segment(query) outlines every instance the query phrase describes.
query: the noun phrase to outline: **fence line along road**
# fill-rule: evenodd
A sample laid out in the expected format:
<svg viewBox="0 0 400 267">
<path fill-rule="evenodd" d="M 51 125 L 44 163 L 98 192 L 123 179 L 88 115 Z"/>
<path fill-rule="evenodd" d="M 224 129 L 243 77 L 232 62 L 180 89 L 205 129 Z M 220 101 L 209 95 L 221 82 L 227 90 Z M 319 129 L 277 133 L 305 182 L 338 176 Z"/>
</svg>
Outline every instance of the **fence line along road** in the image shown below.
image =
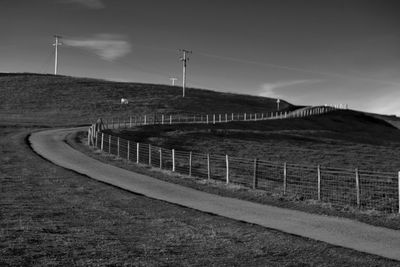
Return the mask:
<svg viewBox="0 0 400 267">
<path fill-rule="evenodd" d="M 95 125 L 89 128 L 88 144 L 102 151 L 133 162 L 193 177 L 223 181 L 228 184 L 238 184 L 255 189 L 264 190 L 273 194 L 287 196 L 296 200 L 313 200 L 325 202 L 342 207 L 354 207 L 362 209 L 375 210 L 387 213 L 400 213 L 400 172 L 374 172 L 356 169 L 350 169 L 330 168 L 322 166 L 299 165 L 286 162 L 282 163 L 267 161 L 260 159 L 250 159 L 221 155 L 208 154 L 164 148 L 143 143 L 135 142 L 101 132 L 101 126 Z M 145 120 L 131 125 L 147 125 L 151 122 L 159 125 L 156 120 Z M 318 114 L 309 110 L 298 114 Z M 183 120 L 170 120 L 176 123 L 183 123 Z M 233 118 L 246 118 L 247 114 Z M 294 114 L 286 114 L 287 119 Z M 272 119 L 265 115 L 263 119 Z M 248 117 L 257 118 L 256 114 Z M 185 123 L 193 123 L 194 119 Z"/>
<path fill-rule="evenodd" d="M 316 115 L 320 115 L 343 108 L 332 106 L 312 106 L 290 111 L 280 111 L 260 113 L 234 113 L 212 114 L 150 114 L 130 116 L 129 118 L 106 118 L 103 122 L 108 129 L 125 128 L 131 128 L 135 126 L 152 125 L 161 125 L 182 124 L 187 123 L 192 124 L 196 123 L 211 124 L 246 121 L 258 121 L 269 120 L 286 119 L 306 117 Z"/>
</svg>

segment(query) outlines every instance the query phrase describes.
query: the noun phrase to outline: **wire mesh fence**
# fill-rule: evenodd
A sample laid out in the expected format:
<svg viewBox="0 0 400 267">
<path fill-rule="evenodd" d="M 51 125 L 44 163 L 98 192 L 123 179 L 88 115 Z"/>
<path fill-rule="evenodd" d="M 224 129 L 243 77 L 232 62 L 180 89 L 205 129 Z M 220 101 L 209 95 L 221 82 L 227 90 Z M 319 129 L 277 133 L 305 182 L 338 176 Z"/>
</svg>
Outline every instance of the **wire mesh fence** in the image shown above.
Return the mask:
<svg viewBox="0 0 400 267">
<path fill-rule="evenodd" d="M 284 195 L 297 200 L 317 200 L 341 207 L 356 207 L 362 209 L 375 210 L 387 213 L 400 212 L 400 173 L 390 172 L 376 172 L 354 169 L 342 169 L 318 166 L 312 166 L 273 162 L 256 159 L 249 159 L 222 155 L 206 154 L 163 148 L 149 144 L 134 142 L 100 132 L 97 132 L 93 146 L 105 152 L 132 162 L 174 172 L 187 176 L 205 179 L 211 179 L 227 183 L 238 184 L 247 187 L 266 191 L 275 194 Z"/>
<path fill-rule="evenodd" d="M 213 114 L 153 114 L 135 115 L 128 118 L 103 118 L 104 126 L 109 129 L 131 128 L 136 126 L 151 125 L 186 124 L 190 123 L 191 124 L 195 123 L 210 124 L 224 123 L 236 121 L 252 121 L 269 120 L 282 119 L 297 118 L 323 114 L 342 108 L 331 106 L 317 106 L 313 107 L 307 107 L 291 111 L 279 111 L 260 113 L 235 113 Z"/>
</svg>

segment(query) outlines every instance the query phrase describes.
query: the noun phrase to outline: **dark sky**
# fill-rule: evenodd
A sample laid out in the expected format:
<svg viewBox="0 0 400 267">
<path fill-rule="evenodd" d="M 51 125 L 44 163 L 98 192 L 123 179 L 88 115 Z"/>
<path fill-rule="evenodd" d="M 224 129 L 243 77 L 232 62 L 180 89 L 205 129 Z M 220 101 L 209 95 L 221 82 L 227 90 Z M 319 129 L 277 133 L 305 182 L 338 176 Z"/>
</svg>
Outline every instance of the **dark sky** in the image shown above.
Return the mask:
<svg viewBox="0 0 400 267">
<path fill-rule="evenodd" d="M 172 0 L 144 0 L 0 0 L 0 72 L 53 72 L 54 57 L 53 34 L 63 35 L 63 45 L 59 49 L 59 74 L 94 77 L 122 81 L 131 81 L 161 83 L 170 83 L 169 77 L 178 77 L 181 84 L 180 48 L 192 50 L 188 64 L 188 85 L 192 86 L 234 92 L 283 98 L 295 104 L 349 104 L 351 108 L 383 113 L 400 114 L 400 1 L 379 0 L 345 0 L 317 1 L 299 0 L 253 1 L 191 0 L 182 1 Z"/>
</svg>

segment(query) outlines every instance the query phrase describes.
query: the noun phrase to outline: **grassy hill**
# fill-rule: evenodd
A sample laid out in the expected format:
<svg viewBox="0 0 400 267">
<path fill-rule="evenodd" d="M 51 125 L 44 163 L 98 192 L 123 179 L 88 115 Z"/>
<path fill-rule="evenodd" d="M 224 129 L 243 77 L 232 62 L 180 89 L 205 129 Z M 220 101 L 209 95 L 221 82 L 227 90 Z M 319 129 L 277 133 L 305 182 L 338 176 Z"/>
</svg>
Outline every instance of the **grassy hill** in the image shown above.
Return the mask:
<svg viewBox="0 0 400 267">
<path fill-rule="evenodd" d="M 0 74 L 0 121 L 12 123 L 30 123 L 34 122 L 42 124 L 53 125 L 79 124 L 92 122 L 99 116 L 124 116 L 136 113 L 150 113 L 154 112 L 165 113 L 190 113 L 198 114 L 202 113 L 261 112 L 276 111 L 276 99 L 261 97 L 211 91 L 192 88 L 187 89 L 187 97 L 181 98 L 181 88 L 166 85 L 133 83 L 124 83 L 93 79 L 72 77 L 23 73 L 7 74 Z M 280 105 L 282 109 L 293 109 L 294 106 L 282 100 Z M 130 103 L 126 106 L 120 106 L 120 98 L 128 98 Z"/>
</svg>

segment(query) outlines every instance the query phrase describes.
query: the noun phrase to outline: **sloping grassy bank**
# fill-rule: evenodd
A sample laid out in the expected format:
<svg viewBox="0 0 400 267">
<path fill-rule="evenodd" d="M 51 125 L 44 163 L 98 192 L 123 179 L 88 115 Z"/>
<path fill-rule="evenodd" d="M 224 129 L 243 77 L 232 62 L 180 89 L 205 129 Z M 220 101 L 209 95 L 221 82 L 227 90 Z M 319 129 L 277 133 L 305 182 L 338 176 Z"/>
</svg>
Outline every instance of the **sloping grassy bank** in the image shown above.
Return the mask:
<svg viewBox="0 0 400 267">
<path fill-rule="evenodd" d="M 124 83 L 93 79 L 62 76 L 31 74 L 0 74 L 0 121 L 11 124 L 16 122 L 29 124 L 33 122 L 50 125 L 80 124 L 94 122 L 99 117 L 111 116 L 118 117 L 126 117 L 133 114 L 158 113 L 181 113 L 192 114 L 211 113 L 251 112 L 251 113 L 276 111 L 276 99 L 261 97 L 218 92 L 193 88 L 188 88 L 186 98 L 181 98 L 181 87 L 156 84 Z M 280 105 L 282 110 L 295 108 L 292 105 L 282 100 Z M 126 98 L 130 101 L 128 105 L 120 105 L 121 98 Z"/>
</svg>

